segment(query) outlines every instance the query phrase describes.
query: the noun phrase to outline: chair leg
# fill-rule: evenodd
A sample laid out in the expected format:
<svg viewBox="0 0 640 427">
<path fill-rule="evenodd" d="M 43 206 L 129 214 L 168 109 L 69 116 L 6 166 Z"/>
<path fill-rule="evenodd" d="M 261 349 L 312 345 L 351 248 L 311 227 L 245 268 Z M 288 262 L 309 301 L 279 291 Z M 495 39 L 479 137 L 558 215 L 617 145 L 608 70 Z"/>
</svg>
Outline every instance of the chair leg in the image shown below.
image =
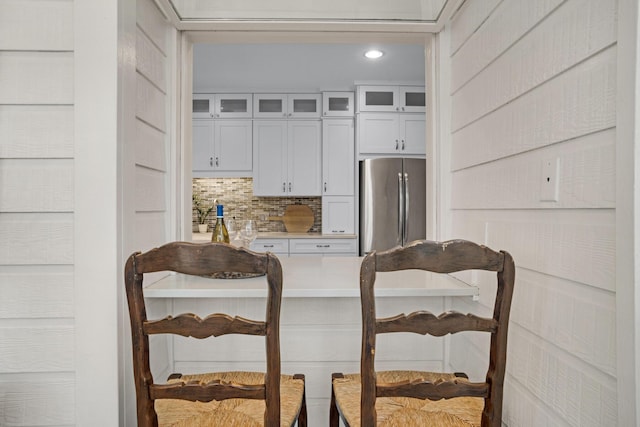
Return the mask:
<svg viewBox="0 0 640 427">
<path fill-rule="evenodd" d="M 344 375 L 341 373 L 333 373 L 331 380 L 331 395 L 330 408 L 329 427 L 339 427 L 339 422 L 340 418 L 337 406 L 333 384 L 333 380 L 339 378 L 344 378 Z"/>
<path fill-rule="evenodd" d="M 297 420 L 297 427 L 307 427 L 307 418 L 306 395 L 306 384 L 303 389 L 303 394 L 301 408 Z M 296 374 L 292 377 L 295 379 L 301 379 L 305 385 L 305 376 L 302 374 Z"/>
</svg>

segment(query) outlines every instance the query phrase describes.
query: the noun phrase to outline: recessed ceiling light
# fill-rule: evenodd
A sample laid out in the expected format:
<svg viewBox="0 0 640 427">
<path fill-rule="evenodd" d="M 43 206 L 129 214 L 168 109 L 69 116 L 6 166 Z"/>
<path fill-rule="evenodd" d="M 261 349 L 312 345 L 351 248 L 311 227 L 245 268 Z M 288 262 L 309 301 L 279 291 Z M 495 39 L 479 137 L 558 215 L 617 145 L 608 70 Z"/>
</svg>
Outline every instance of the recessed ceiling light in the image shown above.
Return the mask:
<svg viewBox="0 0 640 427">
<path fill-rule="evenodd" d="M 377 59 L 383 56 L 384 54 L 382 51 L 373 49 L 368 51 L 364 54 L 366 58 L 371 59 Z"/>
</svg>

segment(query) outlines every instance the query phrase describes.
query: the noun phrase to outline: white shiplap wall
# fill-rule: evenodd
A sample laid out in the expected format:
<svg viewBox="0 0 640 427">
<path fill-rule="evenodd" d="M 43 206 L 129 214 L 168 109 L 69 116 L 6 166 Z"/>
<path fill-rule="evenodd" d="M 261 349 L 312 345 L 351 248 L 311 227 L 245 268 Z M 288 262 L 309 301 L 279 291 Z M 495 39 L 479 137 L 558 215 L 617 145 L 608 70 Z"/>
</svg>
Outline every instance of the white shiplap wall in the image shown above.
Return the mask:
<svg viewBox="0 0 640 427">
<path fill-rule="evenodd" d="M 49 425 L 61 426 L 74 424 L 75 376 L 74 343 L 74 256 L 73 233 L 74 181 L 73 2 L 69 0 L 5 0 L 0 3 L 0 242 L 0 390 L 0 426 Z"/>
<path fill-rule="evenodd" d="M 503 420 L 508 426 L 614 426 L 617 418 L 615 324 L 615 140 L 617 0 L 491 0 L 467 0 L 448 27 L 451 97 L 451 237 L 468 238 L 511 253 L 517 265 L 517 279 L 511 319 Z M 466 334 L 451 339 L 451 367 L 478 375 L 486 369 L 487 358 L 478 354 L 489 345 L 484 338 Z M 560 159 L 558 202 L 541 201 L 542 161 L 549 159 Z M 485 275 L 477 275 L 481 298 L 479 303 L 454 301 L 454 309 L 489 313 L 496 287 Z"/>
</svg>

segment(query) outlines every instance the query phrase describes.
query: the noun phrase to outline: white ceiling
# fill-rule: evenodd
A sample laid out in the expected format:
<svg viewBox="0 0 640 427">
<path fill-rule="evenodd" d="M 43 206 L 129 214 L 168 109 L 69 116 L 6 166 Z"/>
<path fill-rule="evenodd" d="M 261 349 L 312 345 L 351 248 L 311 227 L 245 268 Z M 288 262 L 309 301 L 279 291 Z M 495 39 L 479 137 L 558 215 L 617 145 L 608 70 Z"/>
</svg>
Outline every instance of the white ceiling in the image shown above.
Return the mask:
<svg viewBox="0 0 640 427">
<path fill-rule="evenodd" d="M 318 44 L 298 44 L 286 43 L 244 44 L 194 44 L 193 88 L 194 92 L 314 92 L 326 90 L 353 90 L 355 81 L 384 82 L 391 81 L 424 84 L 425 65 L 424 45 L 406 44 Z M 386 53 L 383 57 L 374 61 L 364 58 L 364 51 L 370 47 L 377 47 Z"/>
</svg>

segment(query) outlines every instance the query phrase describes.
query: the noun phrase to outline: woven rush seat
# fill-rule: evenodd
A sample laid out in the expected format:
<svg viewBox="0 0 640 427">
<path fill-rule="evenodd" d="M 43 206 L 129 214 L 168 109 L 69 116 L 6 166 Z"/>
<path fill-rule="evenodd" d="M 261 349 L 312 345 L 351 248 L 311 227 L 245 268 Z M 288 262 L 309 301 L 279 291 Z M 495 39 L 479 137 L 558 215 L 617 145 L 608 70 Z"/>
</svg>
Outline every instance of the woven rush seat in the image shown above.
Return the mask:
<svg viewBox="0 0 640 427">
<path fill-rule="evenodd" d="M 221 425 L 232 427 L 264 427 L 265 400 L 248 399 L 229 399 L 222 401 L 196 402 L 174 399 L 163 399 L 155 401 L 155 409 L 158 415 L 158 425 L 165 427 L 200 427 Z M 294 379 L 292 375 L 281 375 L 280 387 L 281 399 L 281 426 L 289 426 L 293 425 L 301 409 L 304 384 L 303 379 Z M 180 378 L 168 380 L 168 383 L 190 382 L 196 381 L 202 384 L 217 380 L 226 383 L 238 383 L 248 385 L 264 384 L 264 372 L 242 372 L 220 372 L 204 374 L 184 375 Z"/>
<path fill-rule="evenodd" d="M 435 401 L 401 397 L 378 397 L 375 405 L 377 413 L 378 427 L 404 427 L 423 426 L 440 427 L 469 426 L 479 427 L 481 423 L 481 416 L 484 405 L 484 399 L 471 397 L 460 397 Z M 360 408 L 361 388 L 360 374 L 345 374 L 343 378 L 334 378 L 333 383 L 334 393 L 342 414 L 350 426 L 361 426 Z M 456 380 L 460 382 L 469 381 L 464 378 L 458 378 L 451 374 L 444 374 L 416 371 L 378 371 L 377 376 L 378 383 L 394 383 L 418 380 L 427 380 L 433 382 L 440 380 Z"/>
</svg>

